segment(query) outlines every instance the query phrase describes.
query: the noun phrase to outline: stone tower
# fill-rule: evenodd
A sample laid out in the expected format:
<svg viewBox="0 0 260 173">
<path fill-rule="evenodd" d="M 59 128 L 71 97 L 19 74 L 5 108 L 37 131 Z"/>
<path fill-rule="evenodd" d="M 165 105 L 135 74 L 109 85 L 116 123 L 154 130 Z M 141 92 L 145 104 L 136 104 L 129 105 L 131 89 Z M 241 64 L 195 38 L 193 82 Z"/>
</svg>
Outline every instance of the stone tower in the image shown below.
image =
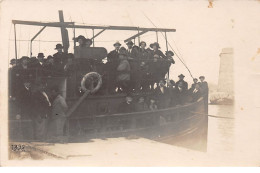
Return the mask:
<svg viewBox="0 0 260 173">
<path fill-rule="evenodd" d="M 223 92 L 231 95 L 234 96 L 234 85 L 233 60 L 233 48 L 223 48 L 221 53 L 220 56 L 220 64 L 219 71 L 218 88 L 218 92 Z"/>
</svg>

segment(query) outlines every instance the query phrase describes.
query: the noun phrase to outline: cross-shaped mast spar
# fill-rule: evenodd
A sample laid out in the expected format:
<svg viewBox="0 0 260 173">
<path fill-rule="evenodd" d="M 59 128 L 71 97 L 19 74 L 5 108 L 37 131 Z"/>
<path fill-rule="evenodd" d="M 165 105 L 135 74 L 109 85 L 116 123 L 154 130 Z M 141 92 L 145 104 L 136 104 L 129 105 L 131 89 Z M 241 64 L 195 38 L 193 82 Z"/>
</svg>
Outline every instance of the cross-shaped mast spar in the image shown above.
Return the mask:
<svg viewBox="0 0 260 173">
<path fill-rule="evenodd" d="M 107 30 L 112 30 L 133 31 L 138 31 L 138 33 L 133 36 L 126 39 L 124 40 L 126 41 L 130 39 L 134 39 L 139 36 L 150 31 L 156 32 L 165 32 L 163 33 L 170 32 L 176 32 L 176 29 L 162 28 L 146 28 L 142 27 L 124 26 L 104 26 L 84 25 L 77 25 L 73 22 L 64 22 L 63 11 L 59 10 L 59 16 L 60 22 L 45 22 L 29 21 L 15 20 L 11 20 L 14 25 L 14 31 L 16 37 L 16 29 L 15 26 L 16 24 L 25 25 L 39 26 L 43 26 L 43 28 L 35 35 L 31 41 L 31 48 L 32 46 L 32 42 L 45 28 L 46 27 L 56 27 L 61 29 L 62 42 L 64 47 L 64 52 L 68 53 L 69 44 L 69 40 L 67 28 L 69 28 L 74 29 L 74 33 L 76 28 L 77 29 L 92 29 L 94 33 L 95 28 L 96 29 L 100 29 L 101 31 L 95 35 L 93 35 L 93 40 L 104 31 Z M 15 46 L 15 51 L 17 52 L 17 46 L 16 48 Z M 16 43 L 16 38 L 15 36 L 15 45 Z M 31 56 L 32 54 L 32 49 L 30 54 Z M 16 52 L 16 60 L 17 58 L 17 54 Z"/>
</svg>

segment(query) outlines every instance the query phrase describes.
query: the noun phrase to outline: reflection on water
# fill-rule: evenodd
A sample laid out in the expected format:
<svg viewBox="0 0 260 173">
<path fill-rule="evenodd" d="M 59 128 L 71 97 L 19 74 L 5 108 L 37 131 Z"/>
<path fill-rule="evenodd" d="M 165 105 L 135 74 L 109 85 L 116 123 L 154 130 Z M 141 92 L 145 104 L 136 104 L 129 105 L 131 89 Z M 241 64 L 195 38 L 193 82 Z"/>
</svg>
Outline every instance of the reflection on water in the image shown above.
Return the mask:
<svg viewBox="0 0 260 173">
<path fill-rule="evenodd" d="M 260 162 L 260 115 L 259 113 L 260 109 L 252 108 L 245 110 L 242 108 L 238 109 L 233 106 L 229 105 L 209 105 L 209 115 L 213 115 L 233 118 L 235 119 L 226 119 L 209 117 L 208 132 L 208 148 L 207 153 L 212 155 L 219 156 L 223 158 L 226 156 L 233 156 L 239 160 L 247 161 L 251 163 L 256 162 L 258 165 Z"/>
<path fill-rule="evenodd" d="M 208 153 L 221 154 L 225 153 L 229 154 L 234 152 L 235 135 L 234 137 L 235 125 L 235 119 L 229 119 L 219 118 L 209 117 L 208 122 Z M 235 118 L 234 115 L 234 106 L 230 105 L 209 105 L 209 115 L 212 115 L 224 117 Z"/>
</svg>

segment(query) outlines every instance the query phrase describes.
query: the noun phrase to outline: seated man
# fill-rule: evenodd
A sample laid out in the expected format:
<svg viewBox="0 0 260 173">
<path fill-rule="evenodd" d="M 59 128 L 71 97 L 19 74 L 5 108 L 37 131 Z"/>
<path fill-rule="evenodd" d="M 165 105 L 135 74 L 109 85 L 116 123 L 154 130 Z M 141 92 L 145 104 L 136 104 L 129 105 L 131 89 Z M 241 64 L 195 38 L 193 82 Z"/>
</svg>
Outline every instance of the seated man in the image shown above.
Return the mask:
<svg viewBox="0 0 260 173">
<path fill-rule="evenodd" d="M 135 105 L 133 103 L 133 98 L 131 96 L 127 96 L 125 99 L 125 101 L 120 104 L 119 105 L 118 109 L 118 113 L 127 113 L 134 112 L 135 110 Z"/>
<path fill-rule="evenodd" d="M 143 96 L 141 96 L 135 106 L 135 109 L 137 112 L 146 111 L 148 110 L 148 107 L 146 103 L 145 104 L 145 100 Z"/>
</svg>

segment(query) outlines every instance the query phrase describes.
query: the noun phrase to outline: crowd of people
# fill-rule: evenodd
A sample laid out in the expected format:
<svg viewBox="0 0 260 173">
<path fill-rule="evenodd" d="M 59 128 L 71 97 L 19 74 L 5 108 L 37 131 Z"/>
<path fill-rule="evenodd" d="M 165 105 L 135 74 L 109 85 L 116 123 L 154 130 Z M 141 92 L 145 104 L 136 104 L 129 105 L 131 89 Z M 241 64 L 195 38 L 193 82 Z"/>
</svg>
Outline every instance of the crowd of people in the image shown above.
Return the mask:
<svg viewBox="0 0 260 173">
<path fill-rule="evenodd" d="M 146 97 L 140 96 L 137 101 L 133 101 L 133 97 L 130 95 L 127 96 L 124 102 L 121 103 L 118 107 L 118 113 L 125 113 L 145 111 L 153 111 L 159 109 L 163 109 L 179 105 L 183 105 L 190 102 L 196 102 L 199 98 L 203 97 L 206 104 L 208 104 L 208 85 L 206 81 L 204 75 L 199 77 L 200 81 L 199 83 L 197 78 L 192 79 L 194 83 L 188 89 L 188 83 L 184 79 L 185 75 L 181 74 L 179 76 L 179 81 L 175 83 L 173 80 L 166 81 L 162 80 L 159 81 L 159 85 L 155 89 L 152 95 Z M 168 83 L 166 87 L 167 81 Z"/>
<path fill-rule="evenodd" d="M 14 83 L 18 80 L 22 81 L 26 78 L 33 79 L 37 77 L 51 77 L 70 76 L 77 73 L 76 78 L 77 87 L 80 87 L 80 82 L 82 78 L 87 72 L 96 71 L 102 75 L 103 83 L 102 89 L 105 90 L 105 93 L 113 94 L 117 92 L 127 92 L 125 93 L 133 92 L 146 91 L 154 88 L 154 84 L 165 78 L 165 76 L 168 72 L 171 65 L 175 63 L 173 58 L 174 54 L 172 51 L 167 51 L 163 54 L 158 43 L 150 44 L 150 48 L 146 48 L 146 42 L 142 41 L 139 46 L 135 46 L 131 40 L 126 43 L 127 48 L 123 47 L 118 41 L 114 45 L 115 49 L 108 53 L 106 59 L 101 60 L 94 57 L 83 56 L 83 54 L 87 54 L 88 49 L 92 43 L 92 40 L 88 39 L 81 35 L 74 39 L 80 44 L 75 47 L 75 54 L 69 53 L 64 53 L 62 44 L 57 44 L 55 49 L 58 52 L 53 55 L 49 55 L 46 59 L 44 53 L 38 53 L 38 57 L 30 57 L 24 56 L 17 60 L 13 59 L 11 61 L 10 75 L 13 80 L 11 82 L 12 86 L 18 86 Z M 15 92 L 14 87 L 11 91 Z"/>
<path fill-rule="evenodd" d="M 102 87 L 105 92 L 111 94 L 123 92 L 127 94 L 126 100 L 118 106 L 118 113 L 122 113 L 146 111 L 152 111 L 185 104 L 185 103 L 197 101 L 200 97 L 204 97 L 205 103 L 207 102 L 208 92 L 208 86 L 204 76 L 199 76 L 200 82 L 194 77 L 194 83 L 188 89 L 188 83 L 184 80 L 185 76 L 180 74 L 177 83 L 165 77 L 169 70 L 171 64 L 176 64 L 173 58 L 174 54 L 172 51 L 161 52 L 158 42 L 150 44 L 150 48 L 146 48 L 146 42 L 142 41 L 139 46 L 135 46 L 131 40 L 126 43 L 127 48 L 121 46 L 119 42 L 114 43 L 115 49 L 107 54 L 106 62 L 98 60 L 94 63 L 92 58 L 87 61 L 77 61 L 77 59 L 82 59 L 82 53 L 85 48 L 89 48 L 92 43 L 91 39 L 87 39 L 83 36 L 80 36 L 75 39 L 79 44 L 75 49 L 75 54 L 63 52 L 63 46 L 58 43 L 54 49 L 58 51 L 52 56 L 50 55 L 45 59 L 44 53 L 38 53 L 37 57 L 28 57 L 24 56 L 18 60 L 12 59 L 10 64 L 13 66 L 9 69 L 10 89 L 9 88 L 11 100 L 15 100 L 20 110 L 22 118 L 28 118 L 32 119 L 35 139 L 42 139 L 48 136 L 62 136 L 66 118 L 66 114 L 68 107 L 58 88 L 51 88 L 49 93 L 46 93 L 46 83 L 41 80 L 37 80 L 37 76 L 44 77 L 60 77 L 69 76 L 78 71 L 84 71 L 78 76 L 79 80 L 76 87 L 80 87 L 80 81 L 87 71 L 91 71 L 96 70 L 102 74 L 103 85 Z M 150 97 L 140 96 L 137 101 L 133 101 L 131 93 L 150 93 Z"/>
</svg>

